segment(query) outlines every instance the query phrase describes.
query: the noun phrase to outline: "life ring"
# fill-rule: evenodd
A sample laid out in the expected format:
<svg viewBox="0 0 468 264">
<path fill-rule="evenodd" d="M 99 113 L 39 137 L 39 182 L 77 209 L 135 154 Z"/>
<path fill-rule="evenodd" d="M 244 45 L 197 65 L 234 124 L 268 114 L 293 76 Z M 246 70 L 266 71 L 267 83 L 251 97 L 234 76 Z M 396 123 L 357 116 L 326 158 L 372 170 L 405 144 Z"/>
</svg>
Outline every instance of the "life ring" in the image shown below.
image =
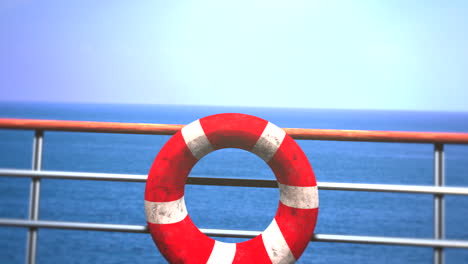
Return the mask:
<svg viewBox="0 0 468 264">
<path fill-rule="evenodd" d="M 145 192 L 145 212 L 150 232 L 155 243 L 164 257 L 171 263 L 294 263 L 301 255 L 312 237 L 318 214 L 318 194 L 315 176 L 307 158 L 297 143 L 280 128 L 265 120 L 249 115 L 228 113 L 209 116 L 195 121 L 184 127 L 165 144 L 156 157 L 149 172 Z M 269 226 L 257 237 L 241 243 L 226 243 L 215 240 L 205 235 L 197 228 L 188 215 L 184 199 L 184 189 L 187 178 L 192 168 L 202 157 L 215 150 L 223 148 L 239 148 L 252 152 L 264 160 L 275 174 L 280 189 L 280 201 L 275 217 Z"/>
</svg>

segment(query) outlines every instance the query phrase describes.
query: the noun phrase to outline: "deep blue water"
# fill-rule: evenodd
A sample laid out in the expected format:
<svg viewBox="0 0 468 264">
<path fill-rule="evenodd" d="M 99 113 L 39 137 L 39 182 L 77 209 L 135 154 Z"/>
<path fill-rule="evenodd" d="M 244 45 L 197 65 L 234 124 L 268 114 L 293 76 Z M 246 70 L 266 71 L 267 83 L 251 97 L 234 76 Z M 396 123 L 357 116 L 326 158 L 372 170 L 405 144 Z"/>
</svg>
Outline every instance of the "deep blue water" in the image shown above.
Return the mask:
<svg viewBox="0 0 468 264">
<path fill-rule="evenodd" d="M 255 115 L 268 120 L 282 127 L 418 131 L 437 131 L 468 132 L 468 113 L 368 111 L 179 106 L 72 104 L 0 103 L 0 117 L 129 122 L 185 124 L 204 116 L 225 112 L 239 112 Z M 370 143 L 323 141 L 298 141 L 313 166 L 318 181 L 432 185 L 433 181 L 433 146 L 428 144 Z M 429 238 L 433 237 L 433 197 L 428 195 L 332 191 L 321 190 L 320 194 L 320 210 L 316 233 Z M 169 136 L 103 134 L 63 132 L 45 132 L 43 170 L 55 170 L 147 174 L 154 158 Z M 59 180 L 45 180 L 41 181 L 40 219 L 125 224 L 145 224 L 143 203 L 144 183 Z M 38 263 L 165 263 L 148 234 L 133 234 L 87 231 L 39 229 Z M 262 230 L 271 222 L 276 210 L 279 194 L 277 189 L 198 186 L 188 186 L 186 188 L 186 201 L 189 213 L 197 226 L 203 228 Z M 327 243 L 310 243 L 298 263 L 432 263 L 432 248 Z M 259 158 L 247 152 L 234 149 L 226 149 L 209 154 L 196 165 L 190 175 L 199 176 L 275 179 L 269 167 Z M 0 168 L 31 168 L 32 131 L 0 130 Z M 0 177 L 0 217 L 27 218 L 30 179 Z M 452 239 L 468 239 L 468 197 L 446 196 L 446 237 Z M 24 263 L 26 228 L 0 227 L 0 263 Z M 468 146 L 446 145 L 446 184 L 452 186 L 468 186 Z M 468 263 L 468 250 L 446 249 L 446 263 Z M 236 242 L 244 239 L 216 238 L 223 241 Z"/>
</svg>

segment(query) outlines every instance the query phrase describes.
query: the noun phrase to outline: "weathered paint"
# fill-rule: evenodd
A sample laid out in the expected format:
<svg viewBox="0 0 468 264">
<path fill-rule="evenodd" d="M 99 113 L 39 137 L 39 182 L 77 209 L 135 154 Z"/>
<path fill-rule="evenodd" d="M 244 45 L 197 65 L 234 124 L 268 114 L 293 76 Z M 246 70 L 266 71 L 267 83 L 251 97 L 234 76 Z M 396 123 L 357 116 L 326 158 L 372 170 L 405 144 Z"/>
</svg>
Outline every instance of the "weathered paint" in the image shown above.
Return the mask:
<svg viewBox="0 0 468 264">
<path fill-rule="evenodd" d="M 277 151 L 283 140 L 286 134 L 284 130 L 269 122 L 257 142 L 254 146 L 251 151 L 258 156 L 268 163 Z"/>
<path fill-rule="evenodd" d="M 241 114 L 220 114 L 206 117 L 191 123 L 175 134 L 163 147 L 156 158 L 149 173 L 145 194 L 145 206 L 148 224 L 155 243 L 165 258 L 172 263 L 293 263 L 299 258 L 312 237 L 317 218 L 318 208 L 318 194 L 315 176 L 306 156 L 295 141 L 280 128 L 265 120 L 252 116 Z M 239 243 L 225 243 L 213 240 L 205 235 L 194 225 L 186 211 L 183 192 L 188 175 L 195 164 L 205 155 L 214 150 L 229 147 L 238 148 L 253 152 L 265 161 L 275 173 L 280 190 L 280 200 L 278 210 L 270 226 L 260 235 L 253 239 Z"/>
</svg>

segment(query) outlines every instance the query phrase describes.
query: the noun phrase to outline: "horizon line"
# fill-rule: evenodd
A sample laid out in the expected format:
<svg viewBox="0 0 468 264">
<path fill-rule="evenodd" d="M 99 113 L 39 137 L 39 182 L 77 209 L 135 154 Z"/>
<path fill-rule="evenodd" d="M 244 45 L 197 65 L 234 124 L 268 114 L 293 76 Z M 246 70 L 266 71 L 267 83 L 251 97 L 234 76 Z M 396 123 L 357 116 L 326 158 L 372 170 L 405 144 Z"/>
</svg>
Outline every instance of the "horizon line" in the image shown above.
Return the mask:
<svg viewBox="0 0 468 264">
<path fill-rule="evenodd" d="M 91 105 L 129 105 L 137 106 L 135 105 L 148 106 L 169 106 L 192 107 L 210 107 L 233 108 L 269 108 L 276 109 L 307 110 L 339 111 L 372 111 L 379 112 L 377 111 L 388 112 L 415 112 L 436 113 L 440 112 L 447 113 L 464 113 L 468 114 L 468 111 L 462 110 L 445 110 L 423 109 L 384 109 L 362 108 L 328 108 L 316 107 L 282 106 L 263 106 L 241 105 L 217 105 L 195 104 L 166 103 L 151 103 L 117 102 L 103 102 L 89 101 L 85 102 L 73 101 L 46 101 L 24 100 L 19 101 L 17 100 L 4 100 L 0 99 L 0 104 L 56 104 Z"/>
</svg>

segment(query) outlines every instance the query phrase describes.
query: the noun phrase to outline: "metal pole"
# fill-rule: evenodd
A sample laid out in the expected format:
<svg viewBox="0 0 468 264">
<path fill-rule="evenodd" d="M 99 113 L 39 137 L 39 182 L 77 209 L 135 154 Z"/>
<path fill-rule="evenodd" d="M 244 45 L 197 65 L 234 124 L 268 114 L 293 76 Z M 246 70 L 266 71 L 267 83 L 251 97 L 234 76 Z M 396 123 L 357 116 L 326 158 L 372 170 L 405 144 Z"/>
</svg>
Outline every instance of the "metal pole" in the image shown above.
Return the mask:
<svg viewBox="0 0 468 264">
<path fill-rule="evenodd" d="M 434 194 L 434 239 L 444 239 L 444 214 L 445 216 L 444 207 L 444 198 L 443 194 Z M 434 145 L 434 186 L 444 186 L 444 145 L 439 143 Z M 444 259 L 443 248 L 437 246 L 434 250 L 434 264 L 444 264 Z"/>
<path fill-rule="evenodd" d="M 33 177 L 31 183 L 30 191 L 29 216 L 29 220 L 38 220 L 39 216 L 39 210 L 40 188 L 40 178 L 36 177 Z M 43 130 L 36 130 L 35 132 L 33 144 L 32 166 L 32 170 L 39 171 L 42 169 L 42 162 L 43 140 Z M 31 227 L 28 232 L 26 251 L 26 264 L 35 264 L 36 260 L 37 238 L 37 228 Z"/>
</svg>

